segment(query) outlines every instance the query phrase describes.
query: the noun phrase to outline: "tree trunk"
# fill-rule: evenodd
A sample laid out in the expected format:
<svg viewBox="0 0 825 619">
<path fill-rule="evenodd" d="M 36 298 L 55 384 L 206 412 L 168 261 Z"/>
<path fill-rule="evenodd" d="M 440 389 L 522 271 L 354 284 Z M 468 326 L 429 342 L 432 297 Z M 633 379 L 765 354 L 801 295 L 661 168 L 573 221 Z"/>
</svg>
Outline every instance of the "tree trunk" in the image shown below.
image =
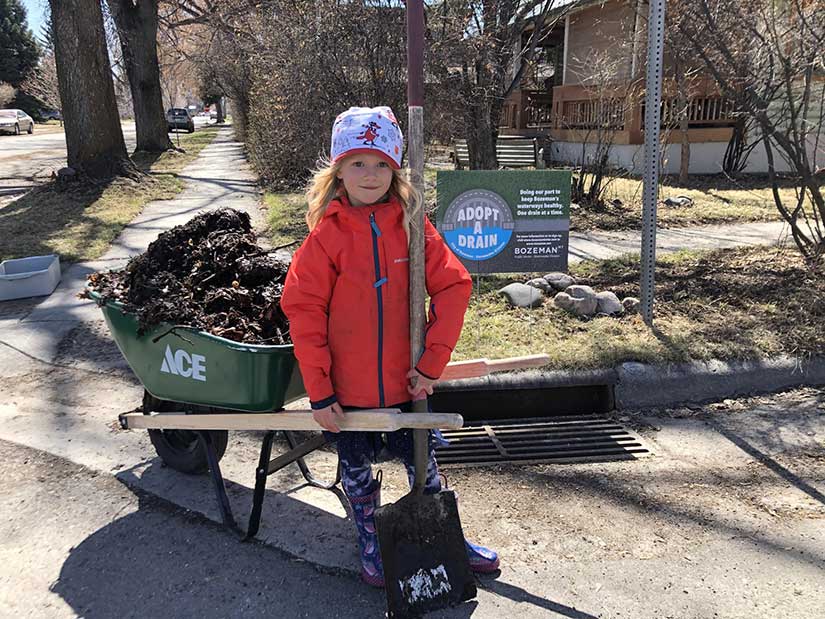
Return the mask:
<svg viewBox="0 0 825 619">
<path fill-rule="evenodd" d="M 68 165 L 92 178 L 103 178 L 121 174 L 135 175 L 136 171 L 127 155 L 118 112 L 106 43 L 101 8 L 98 0 L 50 0 L 50 4 L 54 34 L 56 64 L 66 136 Z"/>
<path fill-rule="evenodd" d="M 223 108 L 221 99 L 220 98 L 215 102 L 216 112 L 216 124 L 223 124 L 225 121 Z"/>
<path fill-rule="evenodd" d="M 173 147 L 168 134 L 168 127 L 163 107 L 157 51 L 158 0 L 109 0 L 109 5 L 116 24 L 131 92 L 135 117 L 137 142 L 136 151 L 162 152 Z"/>
<path fill-rule="evenodd" d="M 490 119 L 490 108 L 482 101 L 477 101 L 469 106 L 465 111 L 465 132 L 468 148 L 469 166 L 470 170 L 493 170 L 498 169 L 496 152 L 497 130 L 492 130 Z"/>
<path fill-rule="evenodd" d="M 237 140 L 242 142 L 245 141 L 246 133 L 248 122 L 250 105 L 248 92 L 237 92 L 237 97 L 232 100 L 233 120 L 234 131 Z"/>
</svg>

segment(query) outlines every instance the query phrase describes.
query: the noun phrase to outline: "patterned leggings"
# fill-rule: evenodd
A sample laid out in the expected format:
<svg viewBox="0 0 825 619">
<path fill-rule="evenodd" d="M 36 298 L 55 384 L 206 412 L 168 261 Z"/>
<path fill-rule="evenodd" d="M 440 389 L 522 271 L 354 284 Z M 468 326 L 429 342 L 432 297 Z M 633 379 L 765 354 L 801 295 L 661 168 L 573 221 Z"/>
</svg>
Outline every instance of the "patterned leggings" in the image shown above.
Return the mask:
<svg viewBox="0 0 825 619">
<path fill-rule="evenodd" d="M 343 432 L 336 436 L 343 489 L 349 497 L 359 497 L 367 495 L 374 491 L 372 469 L 371 464 L 398 458 L 402 460 L 406 468 L 410 487 L 413 485 L 415 476 L 413 441 L 413 430 L 405 429 L 385 434 L 376 432 Z M 434 454 L 434 448 L 444 439 L 438 434 L 431 432 L 428 447 L 428 465 L 424 492 L 430 494 L 438 492 L 442 489 L 437 464 Z"/>
<path fill-rule="evenodd" d="M 324 432 L 325 438 L 336 443 L 341 469 L 342 486 L 347 495 L 354 498 L 368 495 L 375 491 L 371 465 L 393 459 L 401 459 L 406 467 L 410 488 L 413 484 L 415 476 L 413 429 L 403 429 L 387 433 L 375 432 L 346 432 L 334 433 Z M 441 490 L 441 485 L 438 468 L 434 453 L 435 448 L 447 445 L 447 441 L 438 430 L 430 430 L 428 437 L 428 464 L 424 492 L 433 495 Z M 397 408 L 405 412 L 412 410 L 412 401 L 388 407 Z M 343 407 L 344 411 L 359 409 L 353 407 Z"/>
</svg>

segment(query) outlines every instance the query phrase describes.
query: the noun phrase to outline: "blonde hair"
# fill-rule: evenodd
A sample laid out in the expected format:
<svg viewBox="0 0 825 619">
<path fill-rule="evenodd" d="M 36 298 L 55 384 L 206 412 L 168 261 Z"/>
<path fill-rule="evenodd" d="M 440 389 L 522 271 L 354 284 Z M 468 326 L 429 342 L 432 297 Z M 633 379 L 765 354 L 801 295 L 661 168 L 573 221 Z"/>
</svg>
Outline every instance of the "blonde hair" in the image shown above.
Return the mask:
<svg viewBox="0 0 825 619">
<path fill-rule="evenodd" d="M 322 160 L 319 167 L 314 173 L 307 187 L 305 194 L 308 206 L 306 217 L 306 222 L 310 231 L 314 229 L 323 217 L 330 202 L 337 197 L 346 194 L 342 182 L 337 177 L 343 160 L 333 163 L 328 160 Z M 408 240 L 410 235 L 410 217 L 409 212 L 414 202 L 424 205 L 420 194 L 406 177 L 403 171 L 393 168 L 393 175 L 388 192 L 399 201 L 404 215 L 403 224 Z"/>
</svg>

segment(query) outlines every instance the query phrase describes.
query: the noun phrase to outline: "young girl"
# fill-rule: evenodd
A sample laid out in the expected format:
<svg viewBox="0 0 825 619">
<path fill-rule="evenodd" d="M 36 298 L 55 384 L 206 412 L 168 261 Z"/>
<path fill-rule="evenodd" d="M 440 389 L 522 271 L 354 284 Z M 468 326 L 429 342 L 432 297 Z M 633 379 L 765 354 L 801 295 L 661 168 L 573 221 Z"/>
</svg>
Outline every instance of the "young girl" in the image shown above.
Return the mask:
<svg viewBox="0 0 825 619">
<path fill-rule="evenodd" d="M 330 164 L 317 171 L 307 190 L 308 208 L 306 218 L 310 233 L 292 260 L 280 304 L 289 321 L 294 348 L 316 421 L 336 438 L 343 488 L 351 504 L 358 533 L 363 580 L 372 586 L 385 586 L 372 513 L 380 502 L 380 475 L 374 479 L 370 465 L 388 453 L 404 460 L 411 486 L 414 478 L 412 431 L 406 430 L 385 434 L 370 432 L 340 432 L 337 423 L 348 409 L 383 407 L 410 410 L 412 401 L 431 393 L 446 364 L 459 337 L 472 286 L 469 274 L 425 218 L 426 286 L 431 299 L 425 334 L 425 347 L 415 367 L 410 369 L 409 266 L 408 240 L 410 223 L 407 211 L 415 190 L 400 171 L 403 140 L 396 120 L 389 107 L 351 108 L 337 117 L 333 126 Z M 500 566 L 496 552 L 465 542 L 473 571 L 493 572 Z M 425 492 L 436 493 L 442 489 L 433 450 L 441 437 L 437 431 L 431 434 Z"/>
</svg>

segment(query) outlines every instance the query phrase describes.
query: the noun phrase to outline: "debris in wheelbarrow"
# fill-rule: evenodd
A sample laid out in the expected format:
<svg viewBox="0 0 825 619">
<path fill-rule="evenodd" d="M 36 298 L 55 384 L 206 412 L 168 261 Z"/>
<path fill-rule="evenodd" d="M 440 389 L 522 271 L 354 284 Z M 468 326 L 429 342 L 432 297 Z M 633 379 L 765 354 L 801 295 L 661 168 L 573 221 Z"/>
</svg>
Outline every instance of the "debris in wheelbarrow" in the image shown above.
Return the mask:
<svg viewBox="0 0 825 619">
<path fill-rule="evenodd" d="M 123 309 L 137 317 L 141 334 L 162 323 L 187 326 L 238 342 L 281 345 L 290 343 L 288 322 L 280 310 L 280 298 L 289 264 L 257 245 L 248 214 L 229 208 L 221 208 L 200 215 L 159 235 L 143 254 L 135 257 L 121 270 L 91 274 L 88 289 L 99 293 L 101 305 L 113 300 L 123 304 Z"/>
</svg>

